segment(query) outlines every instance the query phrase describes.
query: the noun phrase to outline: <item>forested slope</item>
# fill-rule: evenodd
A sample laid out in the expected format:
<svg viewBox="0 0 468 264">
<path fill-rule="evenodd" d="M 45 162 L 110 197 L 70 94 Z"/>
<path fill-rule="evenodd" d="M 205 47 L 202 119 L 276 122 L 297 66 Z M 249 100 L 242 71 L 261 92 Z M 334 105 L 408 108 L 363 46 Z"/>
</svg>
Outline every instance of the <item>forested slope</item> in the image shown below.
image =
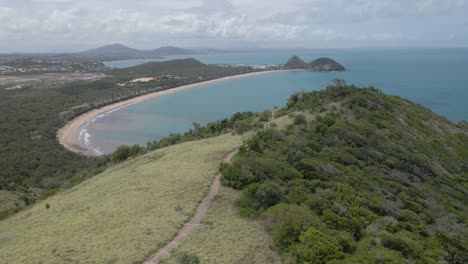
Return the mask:
<svg viewBox="0 0 468 264">
<path fill-rule="evenodd" d="M 333 85 L 322 91 L 295 94 L 289 100 L 286 108 L 277 111 L 277 115 L 295 113 L 294 123 L 283 130 L 274 128 L 261 131 L 244 143 L 233 164 L 222 166 L 224 184 L 244 191 L 237 203 L 243 216 L 262 219 L 278 248 L 300 263 L 415 263 L 467 263 L 468 171 L 468 126 L 466 122 L 455 124 L 423 107 L 401 98 L 384 94 L 373 88 L 357 88 L 337 80 Z M 310 122 L 299 112 L 315 115 L 315 119 Z"/>
</svg>

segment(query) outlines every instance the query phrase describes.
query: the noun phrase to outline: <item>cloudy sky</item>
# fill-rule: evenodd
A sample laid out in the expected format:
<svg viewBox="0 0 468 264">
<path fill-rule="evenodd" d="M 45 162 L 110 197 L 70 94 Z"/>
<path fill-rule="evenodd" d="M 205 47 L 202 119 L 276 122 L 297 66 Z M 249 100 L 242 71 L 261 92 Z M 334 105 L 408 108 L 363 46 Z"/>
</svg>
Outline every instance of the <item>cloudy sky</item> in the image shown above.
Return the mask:
<svg viewBox="0 0 468 264">
<path fill-rule="evenodd" d="M 277 48 L 288 47 L 327 48 L 400 47 L 430 46 L 435 47 L 468 47 L 468 0 L 253 0 L 70 0 L 0 0 L 0 53 L 19 51 L 49 52 L 56 51 L 77 51 L 113 43 L 120 43 L 138 48 L 152 48 L 168 45 L 188 47 L 206 47 L 225 48 L 258 47 Z"/>
</svg>

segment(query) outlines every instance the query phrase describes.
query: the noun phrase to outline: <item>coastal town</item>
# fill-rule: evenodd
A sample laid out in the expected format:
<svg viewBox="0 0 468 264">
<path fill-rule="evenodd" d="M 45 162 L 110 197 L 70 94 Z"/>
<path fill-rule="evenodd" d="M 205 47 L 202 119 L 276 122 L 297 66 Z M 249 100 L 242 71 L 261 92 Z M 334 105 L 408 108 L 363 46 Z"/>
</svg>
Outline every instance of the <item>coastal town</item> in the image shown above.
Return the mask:
<svg viewBox="0 0 468 264">
<path fill-rule="evenodd" d="M 107 68 L 103 63 L 99 62 L 73 61 L 69 60 L 49 61 L 38 59 L 21 59 L 17 60 L 9 60 L 0 61 L 0 75 L 17 74 L 26 74 L 41 73 L 60 72 L 58 73 L 73 72 L 81 73 L 90 72 L 104 72 Z"/>
</svg>

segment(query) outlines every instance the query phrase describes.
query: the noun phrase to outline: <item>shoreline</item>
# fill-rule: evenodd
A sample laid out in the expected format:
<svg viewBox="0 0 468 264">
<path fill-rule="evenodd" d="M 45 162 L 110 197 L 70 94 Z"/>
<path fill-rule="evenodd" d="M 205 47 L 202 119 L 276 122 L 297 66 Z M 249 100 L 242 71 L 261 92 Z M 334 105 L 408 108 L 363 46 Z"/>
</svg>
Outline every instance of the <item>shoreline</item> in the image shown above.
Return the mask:
<svg viewBox="0 0 468 264">
<path fill-rule="evenodd" d="M 206 85 L 229 80 L 246 77 L 278 72 L 302 71 L 304 70 L 269 70 L 265 71 L 253 72 L 224 77 L 176 87 L 154 92 L 139 96 L 123 101 L 107 105 L 100 108 L 94 109 L 79 116 L 66 123 L 57 133 L 57 138 L 60 144 L 72 152 L 89 157 L 95 157 L 99 155 L 81 144 L 80 139 L 80 135 L 82 128 L 98 116 L 114 111 L 127 106 L 161 96 L 177 92 L 195 88 Z"/>
</svg>

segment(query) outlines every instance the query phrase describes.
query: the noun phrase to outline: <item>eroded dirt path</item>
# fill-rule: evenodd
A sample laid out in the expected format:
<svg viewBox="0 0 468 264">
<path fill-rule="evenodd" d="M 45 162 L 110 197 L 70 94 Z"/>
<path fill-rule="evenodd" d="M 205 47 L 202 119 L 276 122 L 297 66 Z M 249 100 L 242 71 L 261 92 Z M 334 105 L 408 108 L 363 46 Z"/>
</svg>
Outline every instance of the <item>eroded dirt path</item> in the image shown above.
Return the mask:
<svg viewBox="0 0 468 264">
<path fill-rule="evenodd" d="M 176 236 L 163 247 L 150 257 L 144 264 L 158 264 L 163 259 L 169 256 L 171 252 L 177 248 L 192 232 L 195 229 L 201 225 L 201 221 L 205 215 L 209 208 L 211 203 L 215 197 L 219 190 L 220 186 L 220 179 L 221 175 L 217 174 L 214 178 L 210 187 L 209 191 L 202 201 L 199 205 L 195 213 L 189 222 L 185 223 L 183 227 L 179 231 Z M 227 155 L 224 159 L 224 163 L 229 163 L 234 155 L 238 152 L 236 150 Z"/>
</svg>

